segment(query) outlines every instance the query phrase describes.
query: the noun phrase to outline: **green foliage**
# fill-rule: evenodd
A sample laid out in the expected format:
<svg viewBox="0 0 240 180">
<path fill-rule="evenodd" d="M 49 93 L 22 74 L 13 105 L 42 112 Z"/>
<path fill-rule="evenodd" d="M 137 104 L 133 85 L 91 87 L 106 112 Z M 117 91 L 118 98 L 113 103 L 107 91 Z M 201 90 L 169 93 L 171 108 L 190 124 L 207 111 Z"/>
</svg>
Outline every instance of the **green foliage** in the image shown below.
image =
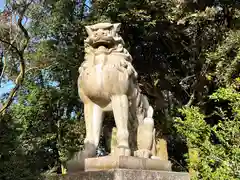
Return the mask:
<svg viewBox="0 0 240 180">
<path fill-rule="evenodd" d="M 78 67 L 80 63 L 78 58 L 83 56 L 82 47 L 84 37 L 78 32 L 72 32 L 71 28 L 82 27 L 74 10 L 76 1 L 51 1 L 42 3 L 33 3 L 26 14 L 32 19 L 31 24 L 27 29 L 34 38 L 25 56 L 27 68 L 25 75 L 25 82 L 16 99 L 17 104 L 13 104 L 9 112 L 12 118 L 12 121 L 18 125 L 18 138 L 19 146 L 14 151 L 20 150 L 22 157 L 29 157 L 24 166 L 18 170 L 29 172 L 29 167 L 38 172 L 39 176 L 46 173 L 61 173 L 66 161 L 72 156 L 73 152 L 79 151 L 82 148 L 85 131 L 82 119 L 82 105 L 79 99 L 77 91 L 77 85 Z M 19 173 L 15 173 L 16 178 L 10 178 L 11 172 L 6 170 L 3 178 L 18 179 Z M 18 157 L 12 156 L 12 160 L 6 160 L 6 163 L 11 164 L 18 163 Z M 38 179 L 38 176 L 33 177 L 27 174 L 22 173 L 22 176 L 27 179 Z M 46 18 L 47 12 L 52 13 L 51 18 Z M 10 62 L 9 67 L 14 66 Z"/>
<path fill-rule="evenodd" d="M 37 172 L 40 177 L 40 173 L 43 173 L 50 169 L 50 172 L 61 172 L 59 169 L 62 164 L 64 165 L 67 160 L 71 157 L 72 153 L 80 150 L 83 143 L 82 141 L 85 133 L 83 121 L 78 120 L 73 116 L 67 117 L 63 110 L 59 105 L 61 102 L 61 93 L 53 88 L 40 88 L 33 84 L 29 85 L 25 84 L 25 87 L 18 97 L 18 104 L 14 104 L 11 109 L 11 120 L 6 120 L 2 122 L 8 122 L 8 128 L 13 128 L 12 130 L 13 138 L 10 133 L 7 133 L 8 129 L 4 127 L 0 128 L 5 133 L 1 137 L 2 156 L 4 159 L 3 170 L 6 174 L 2 174 L 2 177 L 8 178 L 11 169 L 15 166 L 19 167 L 13 175 L 12 179 L 37 179 L 39 176 L 33 177 Z M 11 157 L 6 159 L 5 154 Z M 31 92 L 31 93 L 26 92 L 26 89 Z M 25 173 L 20 174 L 21 170 Z M 14 124 L 10 124 L 10 122 L 14 122 Z M 10 155 L 9 152 L 13 152 Z M 31 175 L 35 171 L 35 173 Z"/>
<path fill-rule="evenodd" d="M 22 180 L 26 180 L 39 179 L 41 178 L 40 173 L 40 169 L 35 168 L 36 160 L 40 161 L 34 157 L 31 153 L 25 154 L 27 153 L 23 153 L 23 151 L 21 148 L 21 140 L 20 142 L 19 137 L 21 134 L 21 130 L 18 128 L 21 127 L 18 123 L 14 122 L 13 118 L 10 115 L 0 116 L 1 121 L 0 122 L 0 147 L 1 145 L 0 154 L 0 170 L 1 174 L 0 175 L 0 179 L 7 180 L 17 179 Z"/>
<path fill-rule="evenodd" d="M 101 21 L 119 22 L 122 24 L 121 35 L 125 41 L 127 48 L 133 57 L 134 66 L 139 74 L 139 81 L 144 94 L 148 96 L 155 110 L 156 129 L 158 137 L 164 136 L 168 138 L 169 157 L 173 164 L 174 170 L 193 170 L 196 179 L 235 179 L 239 178 L 239 95 L 239 44 L 240 11 L 236 1 L 227 0 L 213 1 L 187 1 L 165 0 L 157 1 L 141 0 L 116 0 L 110 1 L 102 0 L 90 1 L 49 0 L 47 1 L 33 1 L 25 15 L 32 20 L 26 26 L 31 37 L 31 41 L 24 54 L 26 65 L 25 82 L 18 93 L 13 105 L 9 108 L 0 127 L 1 136 L 0 140 L 1 152 L 1 157 L 7 157 L 0 166 L 1 174 L 0 179 L 31 179 L 38 178 L 43 173 L 61 173 L 61 168 L 70 157 L 72 153 L 82 148 L 84 135 L 83 108 L 78 96 L 77 87 L 78 68 L 84 58 L 84 39 L 87 35 L 83 26 Z M 14 58 L 16 52 L 9 52 L 7 63 L 6 79 L 14 79 L 19 70 L 18 59 Z M 8 5 L 17 11 L 22 8 L 13 1 L 8 1 Z M 1 24 L 0 34 L 6 32 L 2 26 L 7 24 Z M 187 162 L 182 154 L 188 154 Z M 182 117 L 174 118 L 180 113 Z"/>
<path fill-rule="evenodd" d="M 219 107 L 215 107 L 217 112 L 215 112 L 219 114 L 219 119 L 217 123 L 213 126 L 207 124 L 204 116 L 197 107 L 190 107 L 181 109 L 180 111 L 184 118 L 177 118 L 176 121 L 177 124 L 175 125 L 179 133 L 185 138 L 189 148 L 197 152 L 198 156 L 196 161 L 192 161 L 189 158 L 189 167 L 194 169 L 197 173 L 193 179 L 207 179 L 211 180 L 218 179 L 239 179 L 240 177 L 239 165 L 240 161 L 240 143 L 239 139 L 240 119 L 240 106 L 239 102 L 240 94 L 235 89 L 231 88 L 220 88 L 214 93 L 209 98 L 217 102 L 226 101 L 228 102 L 228 112 L 226 112 Z M 227 115 L 231 110 L 231 116 Z"/>
<path fill-rule="evenodd" d="M 239 30 L 235 31 L 234 30 L 230 30 L 230 31 L 226 33 L 224 40 L 216 49 L 216 51 L 211 52 L 207 53 L 207 58 L 206 56 L 209 65 L 215 68 L 213 69 L 214 70 L 209 72 L 209 76 L 214 77 L 215 81 L 215 83 L 222 85 L 228 84 L 229 85 L 233 82 L 235 78 L 239 77 L 239 73 L 240 51 L 240 32 Z"/>
<path fill-rule="evenodd" d="M 195 148 L 202 144 L 202 142 L 205 142 L 206 140 L 210 135 L 210 128 L 204 120 L 204 115 L 199 112 L 199 108 L 195 107 L 190 107 L 192 108 L 184 108 L 179 110 L 181 114 L 185 116 L 186 117 L 183 122 L 181 118 L 177 118 L 176 121 L 176 122 L 180 124 L 177 125 L 178 129 L 179 132 L 183 132 L 181 134 L 188 139 L 190 139 L 192 140 L 188 142 L 188 146 Z M 193 123 L 193 121 L 195 122 L 197 123 Z"/>
</svg>

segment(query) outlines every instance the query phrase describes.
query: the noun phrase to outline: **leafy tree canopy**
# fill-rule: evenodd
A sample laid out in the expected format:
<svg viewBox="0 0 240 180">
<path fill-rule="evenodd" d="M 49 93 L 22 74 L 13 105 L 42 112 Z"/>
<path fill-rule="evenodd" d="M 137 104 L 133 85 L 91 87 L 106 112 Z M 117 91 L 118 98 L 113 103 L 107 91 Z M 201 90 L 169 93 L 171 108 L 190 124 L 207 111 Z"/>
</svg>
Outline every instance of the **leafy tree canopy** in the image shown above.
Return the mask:
<svg viewBox="0 0 240 180">
<path fill-rule="evenodd" d="M 173 169 L 179 171 L 189 171 L 194 179 L 236 179 L 240 177 L 238 164 L 240 159 L 239 144 L 239 87 L 240 9 L 239 1 L 225 0 L 140 0 L 96 0 L 92 1 L 64 0 L 22 0 L 20 1 L 7 1 L 5 9 L 0 15 L 0 73 L 1 86 L 7 81 L 15 81 L 15 86 L 10 93 L 3 94 L 2 99 L 0 128 L 1 138 L 0 143 L 1 149 L 0 153 L 1 163 L 1 179 L 37 179 L 45 173 L 64 173 L 65 162 L 70 158 L 72 153 L 81 149 L 84 135 L 83 107 L 77 93 L 77 86 L 78 68 L 84 58 L 84 39 L 87 35 L 83 26 L 102 21 L 121 22 L 121 35 L 125 41 L 126 47 L 134 58 L 133 63 L 139 74 L 139 82 L 143 93 L 147 95 L 154 107 L 157 133 L 157 139 L 167 139 L 169 159 L 173 162 Z"/>
</svg>

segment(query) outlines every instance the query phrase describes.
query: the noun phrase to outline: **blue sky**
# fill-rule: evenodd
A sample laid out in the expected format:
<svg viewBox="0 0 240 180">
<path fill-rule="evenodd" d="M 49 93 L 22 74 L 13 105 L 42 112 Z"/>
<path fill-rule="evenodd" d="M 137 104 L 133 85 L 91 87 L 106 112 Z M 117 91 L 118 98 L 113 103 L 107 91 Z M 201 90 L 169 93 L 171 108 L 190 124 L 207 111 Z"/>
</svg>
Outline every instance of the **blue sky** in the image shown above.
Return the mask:
<svg viewBox="0 0 240 180">
<path fill-rule="evenodd" d="M 5 0 L 0 0 L 0 10 L 2 10 L 4 6 L 5 2 Z"/>
</svg>

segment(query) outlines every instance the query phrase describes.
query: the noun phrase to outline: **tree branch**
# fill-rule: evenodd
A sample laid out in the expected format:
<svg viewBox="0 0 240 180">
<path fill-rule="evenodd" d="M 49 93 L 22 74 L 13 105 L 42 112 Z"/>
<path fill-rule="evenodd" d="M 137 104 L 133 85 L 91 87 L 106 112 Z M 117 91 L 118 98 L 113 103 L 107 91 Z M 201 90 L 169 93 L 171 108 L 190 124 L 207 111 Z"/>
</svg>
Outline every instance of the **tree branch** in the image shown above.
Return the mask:
<svg viewBox="0 0 240 180">
<path fill-rule="evenodd" d="M 1 61 L 3 60 L 3 67 L 0 77 L 0 85 L 1 87 L 1 82 L 6 68 L 6 59 L 7 58 L 3 57 L 2 56 Z"/>
<path fill-rule="evenodd" d="M 186 107 L 190 107 L 195 99 L 195 89 L 190 97 L 189 101 L 188 102 L 185 106 Z"/>
<path fill-rule="evenodd" d="M 23 32 L 25 40 L 24 40 L 22 48 L 20 46 L 20 50 L 10 42 L 8 42 L 2 39 L 0 39 L 0 41 L 12 47 L 16 51 L 19 56 L 20 64 L 20 71 L 15 81 L 16 85 L 15 86 L 11 91 L 5 103 L 0 110 L 0 114 L 4 114 L 6 110 L 11 104 L 13 101 L 15 95 L 18 90 L 23 83 L 24 79 L 25 71 L 25 67 L 24 52 L 28 45 L 30 39 L 29 35 L 27 31 L 22 24 L 22 21 L 25 13 L 32 1 L 30 3 L 26 4 L 26 5 L 19 14 L 19 18 L 17 24 L 21 31 Z"/>
<path fill-rule="evenodd" d="M 2 54 L 2 58 L 0 59 L 3 59 L 3 67 L 0 77 L 0 84 L 1 86 L 1 82 L 3 78 L 4 74 L 5 71 L 7 66 L 6 55 Z M 16 47 L 13 45 L 16 41 L 16 39 L 18 35 L 19 34 L 17 34 L 12 41 L 13 42 L 8 42 L 4 40 L 0 39 L 0 41 L 4 43 L 9 45 L 7 50 L 8 52 L 11 48 L 11 47 L 16 50 L 17 50 L 18 53 L 18 51 L 17 47 Z M 11 27 L 10 29 L 10 34 L 11 32 Z"/>
<path fill-rule="evenodd" d="M 8 45 L 14 49 L 17 53 L 20 57 L 21 56 L 20 52 L 22 51 L 19 51 L 17 47 L 15 46 L 10 42 L 6 41 L 2 39 L 0 39 L 0 43 L 1 42 Z"/>
</svg>

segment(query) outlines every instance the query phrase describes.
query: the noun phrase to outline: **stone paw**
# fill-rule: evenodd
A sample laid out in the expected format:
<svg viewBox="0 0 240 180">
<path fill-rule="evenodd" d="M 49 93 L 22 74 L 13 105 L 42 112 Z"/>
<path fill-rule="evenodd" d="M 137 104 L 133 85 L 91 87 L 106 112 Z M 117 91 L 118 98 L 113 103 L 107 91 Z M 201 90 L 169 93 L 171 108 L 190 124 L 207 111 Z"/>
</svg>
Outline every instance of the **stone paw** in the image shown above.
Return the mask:
<svg viewBox="0 0 240 180">
<path fill-rule="evenodd" d="M 134 152 L 134 156 L 142 158 L 150 158 L 151 154 L 151 151 L 146 149 L 141 149 L 139 150 L 138 150 Z"/>
<path fill-rule="evenodd" d="M 119 146 L 115 148 L 113 155 L 116 156 L 130 156 L 131 154 L 131 152 L 129 148 L 124 146 Z"/>
</svg>

